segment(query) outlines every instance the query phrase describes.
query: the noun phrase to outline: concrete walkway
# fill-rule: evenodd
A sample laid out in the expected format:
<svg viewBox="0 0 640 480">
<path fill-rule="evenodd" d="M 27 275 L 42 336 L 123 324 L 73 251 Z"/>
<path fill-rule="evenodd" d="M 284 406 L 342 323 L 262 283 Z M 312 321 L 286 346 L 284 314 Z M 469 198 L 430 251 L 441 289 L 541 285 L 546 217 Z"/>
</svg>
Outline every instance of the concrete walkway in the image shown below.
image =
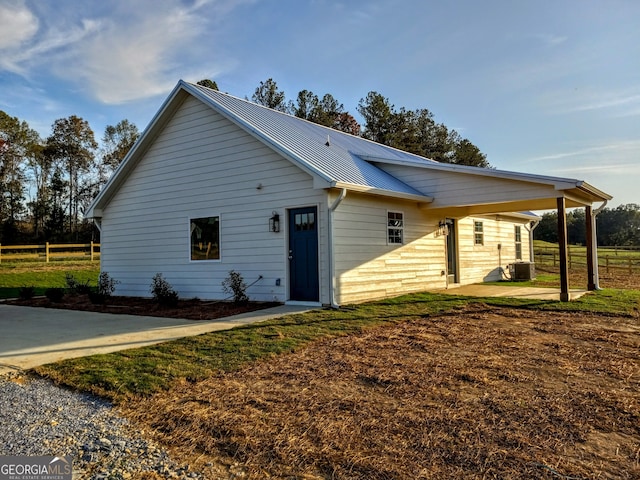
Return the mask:
<svg viewBox="0 0 640 480">
<path fill-rule="evenodd" d="M 238 326 L 311 310 L 311 307 L 293 306 L 283 306 L 207 321 L 202 321 L 127 315 L 17 306 L 0 304 L 0 374 L 15 370 L 25 369 L 66 359 L 139 347 L 209 332 L 229 329 Z"/>
<path fill-rule="evenodd" d="M 504 297 L 560 301 L 560 288 L 521 287 L 510 285 L 501 286 L 495 285 L 490 285 L 472 284 L 474 285 L 453 286 L 448 289 L 440 289 L 431 291 L 435 293 L 480 297 Z M 575 300 L 589 292 L 586 290 L 569 290 L 570 300 Z"/>
</svg>

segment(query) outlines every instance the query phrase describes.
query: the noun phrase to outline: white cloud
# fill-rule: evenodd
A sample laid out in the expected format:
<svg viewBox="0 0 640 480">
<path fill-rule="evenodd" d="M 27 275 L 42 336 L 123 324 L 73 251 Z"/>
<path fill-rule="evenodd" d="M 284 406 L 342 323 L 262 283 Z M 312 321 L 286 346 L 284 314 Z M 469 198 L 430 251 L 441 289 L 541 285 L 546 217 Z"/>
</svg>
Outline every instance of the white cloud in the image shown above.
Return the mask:
<svg viewBox="0 0 640 480">
<path fill-rule="evenodd" d="M 567 41 L 569 37 L 559 35 L 544 33 L 539 34 L 534 34 L 532 37 L 541 41 L 546 45 L 551 47 L 559 45 Z"/>
<path fill-rule="evenodd" d="M 546 165 L 546 170 L 554 174 L 563 174 L 568 173 L 572 175 L 579 174 L 589 175 L 598 174 L 625 176 L 640 174 L 640 164 L 637 160 L 640 156 L 640 140 L 624 140 L 622 141 L 612 141 L 561 152 L 553 153 L 528 159 L 526 163 L 535 163 L 539 165 Z"/>
<path fill-rule="evenodd" d="M 212 74 L 231 64 L 215 50 L 215 28 L 234 7 L 254 0 L 197 0 L 189 6 L 178 0 L 143 0 L 139 1 L 120 0 L 107 3 L 101 10 L 78 11 L 71 2 L 61 2 L 56 13 L 44 10 L 39 13 L 46 28 L 42 28 L 36 38 L 34 28 L 21 27 L 20 45 L 29 40 L 26 46 L 17 49 L 15 40 L 3 51 L 0 36 L 0 68 L 29 77 L 32 68 L 42 71 L 42 67 L 48 67 L 54 76 L 70 81 L 91 96 L 106 104 L 116 104 L 165 93 L 180 79 L 204 71 L 203 63 L 208 62 L 206 71 Z M 38 20 L 22 3 L 18 3 L 22 17 L 38 25 Z"/>
<path fill-rule="evenodd" d="M 2 27 L 0 30 L 0 68 L 19 73 L 20 69 L 14 56 L 15 52 L 33 37 L 37 33 L 39 25 L 38 19 L 28 9 L 21 0 L 5 4 L 0 4 L 0 24 Z"/>
<path fill-rule="evenodd" d="M 615 117 L 628 116 L 634 116 L 640 113 L 640 89 L 635 87 L 625 89 L 605 91 L 592 88 L 584 88 L 569 90 L 558 91 L 551 94 L 547 94 L 541 97 L 541 102 L 551 113 L 558 114 L 562 114 L 600 110 L 608 110 L 610 115 Z"/>
<path fill-rule="evenodd" d="M 39 21 L 26 7 L 23 1 L 15 1 L 0 5 L 0 25 L 2 25 L 2 29 L 0 29 L 0 50 L 10 48 L 18 47 L 35 35 L 38 29 Z"/>
</svg>

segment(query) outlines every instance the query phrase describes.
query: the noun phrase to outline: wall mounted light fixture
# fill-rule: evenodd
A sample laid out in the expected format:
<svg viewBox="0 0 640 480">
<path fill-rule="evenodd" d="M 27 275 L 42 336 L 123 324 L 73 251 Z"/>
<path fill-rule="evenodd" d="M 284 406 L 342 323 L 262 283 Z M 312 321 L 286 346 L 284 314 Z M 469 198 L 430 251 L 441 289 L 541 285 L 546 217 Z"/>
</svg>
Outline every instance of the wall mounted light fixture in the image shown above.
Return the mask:
<svg viewBox="0 0 640 480">
<path fill-rule="evenodd" d="M 279 214 L 275 211 L 272 212 L 272 217 L 270 217 L 269 222 L 269 231 L 272 232 L 279 232 L 280 230 L 280 219 Z"/>
<path fill-rule="evenodd" d="M 441 220 L 438 225 L 438 233 L 437 231 L 438 236 L 448 235 L 449 231 L 448 230 L 448 226 L 446 222 L 446 220 Z"/>
</svg>

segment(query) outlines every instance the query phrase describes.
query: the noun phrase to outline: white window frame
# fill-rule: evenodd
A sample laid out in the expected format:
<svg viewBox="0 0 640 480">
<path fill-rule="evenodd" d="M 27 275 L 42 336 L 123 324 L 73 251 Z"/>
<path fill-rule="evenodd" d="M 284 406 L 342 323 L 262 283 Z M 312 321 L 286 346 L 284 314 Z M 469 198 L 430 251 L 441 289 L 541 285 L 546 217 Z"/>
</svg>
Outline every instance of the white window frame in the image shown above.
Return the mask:
<svg viewBox="0 0 640 480">
<path fill-rule="evenodd" d="M 404 245 L 404 231 L 405 225 L 404 212 L 400 211 L 391 210 L 387 210 L 386 221 L 386 231 L 387 245 Z M 399 215 L 400 217 L 401 225 L 399 226 L 390 224 L 391 220 L 390 215 Z M 399 231 L 399 236 L 397 233 L 391 234 L 392 229 L 394 231 Z M 399 241 L 395 241 L 396 238 L 399 237 Z M 397 218 L 392 220 L 398 220 Z"/>
<path fill-rule="evenodd" d="M 188 226 L 188 254 L 189 262 L 194 263 L 200 263 L 221 262 L 222 256 L 222 219 L 220 214 L 207 214 L 205 215 L 193 215 L 189 216 L 187 224 Z M 218 258 L 204 259 L 194 259 L 192 256 L 192 237 L 193 233 L 192 228 L 192 221 L 206 219 L 209 218 L 218 218 Z"/>
<path fill-rule="evenodd" d="M 474 220 L 474 226 L 473 230 L 474 236 L 474 245 L 477 246 L 484 246 L 484 226 L 483 221 L 478 220 Z M 478 229 L 479 226 L 479 231 Z"/>
<path fill-rule="evenodd" d="M 522 226 L 516 224 L 514 230 L 515 252 L 515 260 L 523 260 L 522 249 Z"/>
</svg>

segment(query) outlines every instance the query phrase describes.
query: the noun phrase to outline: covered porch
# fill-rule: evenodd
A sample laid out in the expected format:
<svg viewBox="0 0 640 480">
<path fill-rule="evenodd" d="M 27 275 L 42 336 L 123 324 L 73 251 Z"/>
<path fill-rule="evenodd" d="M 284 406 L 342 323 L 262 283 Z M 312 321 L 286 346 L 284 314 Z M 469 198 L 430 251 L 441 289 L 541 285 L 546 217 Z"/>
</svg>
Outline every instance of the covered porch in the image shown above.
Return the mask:
<svg viewBox="0 0 640 480">
<path fill-rule="evenodd" d="M 421 207 L 432 213 L 446 217 L 462 218 L 475 215 L 498 214 L 512 212 L 556 210 L 558 219 L 559 258 L 560 262 L 560 292 L 555 289 L 538 289 L 522 288 L 519 294 L 510 287 L 494 287 L 500 290 L 494 290 L 488 286 L 470 286 L 457 289 L 458 293 L 463 295 L 466 288 L 482 291 L 485 296 L 511 296 L 532 295 L 521 298 L 542 298 L 566 301 L 576 298 L 585 292 L 599 289 L 596 225 L 596 216 L 612 197 L 596 188 L 581 180 L 509 172 L 486 169 L 473 169 L 458 167 L 455 172 L 449 171 L 433 172 L 443 180 L 454 175 L 459 179 L 466 177 L 466 182 L 460 182 L 473 187 L 458 191 L 456 196 L 449 191 L 445 194 L 433 193 L 434 201 Z M 568 247 L 566 214 L 568 208 L 585 208 L 587 240 L 587 276 L 584 290 L 569 291 Z M 531 249 L 533 244 L 533 232 L 538 222 L 532 222 L 530 233 Z M 594 203 L 600 205 L 594 209 Z"/>
</svg>

